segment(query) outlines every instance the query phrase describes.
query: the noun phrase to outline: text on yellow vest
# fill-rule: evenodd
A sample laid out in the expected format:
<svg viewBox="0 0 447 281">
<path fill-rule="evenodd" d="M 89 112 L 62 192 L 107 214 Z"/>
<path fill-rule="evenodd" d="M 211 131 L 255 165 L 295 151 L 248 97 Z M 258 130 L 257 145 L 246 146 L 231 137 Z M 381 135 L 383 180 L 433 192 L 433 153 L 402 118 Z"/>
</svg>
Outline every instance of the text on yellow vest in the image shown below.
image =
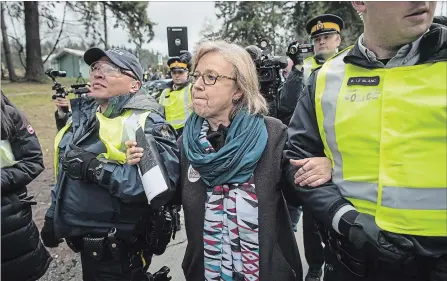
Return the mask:
<svg viewBox="0 0 447 281">
<path fill-rule="evenodd" d="M 396 233 L 426 236 L 447 236 L 447 161 L 446 157 L 447 119 L 446 89 L 447 61 L 410 66 L 370 70 L 342 62 L 348 51 L 347 49 L 325 63 L 318 73 L 315 94 L 315 102 L 319 131 L 323 141 L 326 155 L 333 161 L 333 180 L 343 196 L 352 202 L 359 212 L 374 215 L 378 226 L 385 230 Z"/>
</svg>

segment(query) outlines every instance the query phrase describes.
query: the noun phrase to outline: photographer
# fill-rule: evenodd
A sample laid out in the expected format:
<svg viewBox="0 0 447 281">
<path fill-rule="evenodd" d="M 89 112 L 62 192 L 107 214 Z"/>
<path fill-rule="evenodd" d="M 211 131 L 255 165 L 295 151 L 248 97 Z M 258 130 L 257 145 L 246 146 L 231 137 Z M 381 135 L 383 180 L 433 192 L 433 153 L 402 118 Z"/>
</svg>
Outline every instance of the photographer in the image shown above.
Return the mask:
<svg viewBox="0 0 447 281">
<path fill-rule="evenodd" d="M 344 25 L 343 21 L 340 17 L 329 14 L 316 16 L 308 22 L 306 26 L 307 31 L 311 37 L 314 48 L 315 55 L 304 60 L 299 46 L 297 42 L 293 42 L 289 45 L 287 53 L 294 63 L 295 66 L 289 75 L 281 90 L 279 100 L 279 109 L 281 120 L 288 125 L 296 106 L 298 100 L 307 84 L 307 81 L 312 71 L 320 67 L 329 58 L 338 52 L 338 48 L 341 42 L 340 32 Z M 321 268 L 324 262 L 323 248 L 321 244 L 321 240 L 313 221 L 313 214 L 304 207 L 303 214 L 303 239 L 306 259 L 309 265 L 309 271 L 306 277 L 305 281 L 319 281 L 322 274 Z M 289 209 L 292 222 L 295 228 L 298 221 L 299 214 L 294 207 L 290 207 Z M 321 160 L 326 158 L 317 158 Z"/>
<path fill-rule="evenodd" d="M 64 127 L 68 119 L 71 115 L 70 104 L 68 99 L 63 97 L 57 97 L 54 101 L 54 103 L 57 109 L 55 112 L 55 116 L 56 126 L 58 131 Z"/>
<path fill-rule="evenodd" d="M 271 53 L 271 49 L 268 40 L 265 39 L 260 42 L 261 49 L 260 47 L 253 45 L 248 46 L 244 49 L 249 53 L 255 64 L 258 77 L 259 80 L 260 92 L 267 102 L 268 115 L 272 117 L 279 118 L 278 113 L 278 101 L 277 94 L 283 80 L 282 71 L 287 68 L 288 62 L 285 57 L 273 56 Z"/>
</svg>

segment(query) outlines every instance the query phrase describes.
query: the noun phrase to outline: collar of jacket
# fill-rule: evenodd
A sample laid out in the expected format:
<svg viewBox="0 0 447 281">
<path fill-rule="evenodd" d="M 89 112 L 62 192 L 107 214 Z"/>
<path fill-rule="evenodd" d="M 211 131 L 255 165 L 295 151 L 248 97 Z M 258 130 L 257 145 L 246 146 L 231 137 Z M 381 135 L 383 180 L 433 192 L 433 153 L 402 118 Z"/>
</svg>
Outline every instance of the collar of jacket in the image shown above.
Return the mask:
<svg viewBox="0 0 447 281">
<path fill-rule="evenodd" d="M 169 82 L 169 87 L 171 90 L 172 91 L 176 91 L 180 90 L 184 88 L 190 84 L 191 80 L 192 79 L 188 78 L 187 81 L 182 84 L 181 84 L 177 87 L 178 88 L 174 90 L 174 85 L 173 81 Z"/>
<path fill-rule="evenodd" d="M 108 118 L 113 118 L 118 116 L 122 114 L 124 110 L 132 109 L 141 110 L 149 110 L 163 116 L 163 110 L 162 106 L 158 104 L 152 96 L 147 93 L 147 90 L 142 87 L 137 93 L 133 94 L 128 94 L 114 97 L 109 100 L 109 106 L 113 106 L 113 109 Z"/>
<path fill-rule="evenodd" d="M 322 65 L 324 64 L 326 60 L 325 59 L 322 55 L 316 55 L 315 54 L 314 59 L 318 65 Z"/>
<path fill-rule="evenodd" d="M 415 43 L 419 43 L 416 50 L 418 52 L 419 58 L 416 64 L 428 63 L 447 60 L 447 27 L 437 24 L 432 24 L 427 32 L 419 39 L 412 43 L 406 48 L 416 47 L 417 44 L 412 44 Z M 368 59 L 359 47 L 359 41 L 363 37 L 360 37 L 356 42 L 353 47 L 344 58 L 344 62 L 352 64 L 369 69 L 373 69 L 383 67 L 375 61 Z M 407 54 L 412 51 L 403 47 Z"/>
</svg>

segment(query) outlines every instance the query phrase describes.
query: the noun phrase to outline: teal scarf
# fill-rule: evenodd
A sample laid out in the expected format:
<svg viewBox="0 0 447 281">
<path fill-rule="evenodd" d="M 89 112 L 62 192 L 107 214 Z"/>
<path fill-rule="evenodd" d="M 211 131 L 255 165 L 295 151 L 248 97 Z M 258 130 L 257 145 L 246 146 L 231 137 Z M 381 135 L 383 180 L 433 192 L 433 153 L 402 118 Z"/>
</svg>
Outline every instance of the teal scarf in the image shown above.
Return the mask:
<svg viewBox="0 0 447 281">
<path fill-rule="evenodd" d="M 224 146 L 217 152 L 211 152 L 200 142 L 200 135 L 205 119 L 193 113 L 189 118 L 185 124 L 183 135 L 183 142 L 185 154 L 194 169 L 197 170 L 204 182 L 208 185 L 213 187 L 218 185 L 247 182 L 253 173 L 257 162 L 260 158 L 266 146 L 268 135 L 263 116 L 251 115 L 242 109 L 235 117 L 232 122 L 228 131 Z"/>
</svg>

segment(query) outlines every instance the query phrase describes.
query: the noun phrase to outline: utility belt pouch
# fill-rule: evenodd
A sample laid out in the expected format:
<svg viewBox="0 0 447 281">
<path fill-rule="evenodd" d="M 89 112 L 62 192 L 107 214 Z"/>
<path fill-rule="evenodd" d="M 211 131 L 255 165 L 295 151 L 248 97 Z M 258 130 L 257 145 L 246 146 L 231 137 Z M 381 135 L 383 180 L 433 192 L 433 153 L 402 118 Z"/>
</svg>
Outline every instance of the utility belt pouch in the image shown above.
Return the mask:
<svg viewBox="0 0 447 281">
<path fill-rule="evenodd" d="M 149 247 L 149 250 L 156 255 L 160 255 L 164 253 L 168 244 L 169 244 L 172 235 L 175 218 L 172 217 L 170 212 L 163 207 L 162 207 L 150 218 L 146 232 L 146 241 Z"/>
<path fill-rule="evenodd" d="M 101 238 L 83 237 L 83 244 L 84 252 L 89 255 L 93 258 L 97 260 L 102 260 L 104 254 L 105 242 L 105 238 L 103 237 Z"/>
<path fill-rule="evenodd" d="M 108 241 L 108 246 L 110 251 L 112 255 L 115 260 L 120 260 L 120 255 L 119 242 L 116 237 L 116 232 L 117 232 L 116 228 L 112 227 L 108 233 L 107 239 Z"/>
</svg>

